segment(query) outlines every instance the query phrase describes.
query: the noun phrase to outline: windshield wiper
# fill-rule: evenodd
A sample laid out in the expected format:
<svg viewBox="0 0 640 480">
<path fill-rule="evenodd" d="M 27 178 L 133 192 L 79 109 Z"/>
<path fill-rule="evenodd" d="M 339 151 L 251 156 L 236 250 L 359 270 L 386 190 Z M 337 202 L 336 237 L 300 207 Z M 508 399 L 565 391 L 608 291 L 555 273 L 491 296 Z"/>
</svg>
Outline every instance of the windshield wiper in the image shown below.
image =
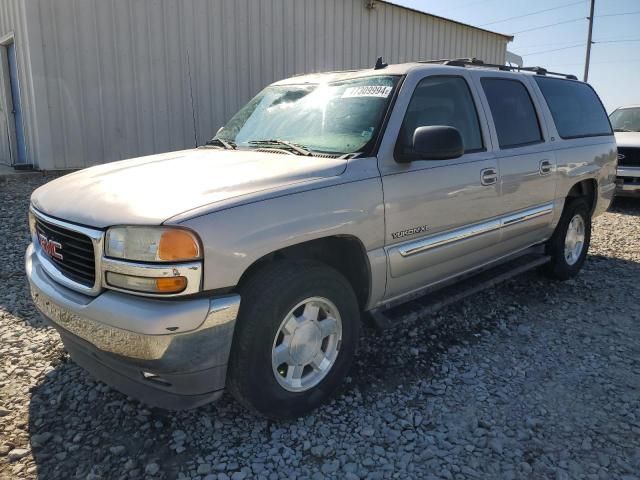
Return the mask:
<svg viewBox="0 0 640 480">
<path fill-rule="evenodd" d="M 622 128 L 613 128 L 614 132 L 633 132 L 633 130 Z"/>
<path fill-rule="evenodd" d="M 312 152 L 308 150 L 304 147 L 300 145 L 287 141 L 283 140 L 271 139 L 267 139 L 263 140 L 257 140 L 249 141 L 248 143 L 255 146 L 276 147 L 278 146 L 287 148 L 288 150 L 304 156 L 313 156 Z"/>
<path fill-rule="evenodd" d="M 221 146 L 225 149 L 230 150 L 234 150 L 236 149 L 236 145 L 235 143 L 231 141 L 227 141 L 219 138 L 213 138 L 213 139 L 207 142 L 206 141 L 206 145 L 219 146 Z"/>
</svg>

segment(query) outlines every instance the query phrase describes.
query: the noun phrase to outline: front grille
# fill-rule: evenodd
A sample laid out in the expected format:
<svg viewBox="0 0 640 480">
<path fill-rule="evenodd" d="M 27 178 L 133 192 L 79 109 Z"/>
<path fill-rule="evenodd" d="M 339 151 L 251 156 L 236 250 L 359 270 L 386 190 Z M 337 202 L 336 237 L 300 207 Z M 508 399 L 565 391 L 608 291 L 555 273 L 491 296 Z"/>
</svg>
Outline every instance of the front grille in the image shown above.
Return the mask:
<svg viewBox="0 0 640 480">
<path fill-rule="evenodd" d="M 618 147 L 618 166 L 625 166 L 640 167 L 640 147 Z"/>
<path fill-rule="evenodd" d="M 44 235 L 44 241 L 57 242 L 62 246 L 56 250 L 62 258 L 57 258 L 44 248 L 42 248 L 43 253 L 58 269 L 64 276 L 78 283 L 88 287 L 93 287 L 95 283 L 95 262 L 93 242 L 88 236 L 45 221 L 36 216 L 36 229 L 42 246 Z"/>
</svg>

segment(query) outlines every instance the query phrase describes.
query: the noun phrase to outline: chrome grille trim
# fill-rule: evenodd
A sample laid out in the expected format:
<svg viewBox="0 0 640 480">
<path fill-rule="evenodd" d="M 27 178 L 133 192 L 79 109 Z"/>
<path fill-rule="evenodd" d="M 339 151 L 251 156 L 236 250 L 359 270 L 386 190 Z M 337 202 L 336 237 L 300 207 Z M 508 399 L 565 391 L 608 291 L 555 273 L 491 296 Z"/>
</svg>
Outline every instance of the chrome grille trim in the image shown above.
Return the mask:
<svg viewBox="0 0 640 480">
<path fill-rule="evenodd" d="M 39 260 L 40 260 L 46 273 L 57 282 L 68 288 L 87 295 L 96 296 L 102 291 L 101 276 L 101 264 L 103 247 L 104 231 L 90 228 L 63 221 L 49 216 L 39 211 L 31 206 L 30 211 L 35 217 L 41 221 L 66 230 L 81 234 L 89 238 L 93 246 L 93 250 L 95 277 L 93 285 L 89 286 L 78 282 L 66 276 L 60 268 L 44 253 L 36 236 L 32 237 L 32 242 Z"/>
<path fill-rule="evenodd" d="M 618 165 L 622 167 L 640 167 L 640 147 L 629 147 L 619 146 L 617 158 L 618 158 Z"/>
</svg>

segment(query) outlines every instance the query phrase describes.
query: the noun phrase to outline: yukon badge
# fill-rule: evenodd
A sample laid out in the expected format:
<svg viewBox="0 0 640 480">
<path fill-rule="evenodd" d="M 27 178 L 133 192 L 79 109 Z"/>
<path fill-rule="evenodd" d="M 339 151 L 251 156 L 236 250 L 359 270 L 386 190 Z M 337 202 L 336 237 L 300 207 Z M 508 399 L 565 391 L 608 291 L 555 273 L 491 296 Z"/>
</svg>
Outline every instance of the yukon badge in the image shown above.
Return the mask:
<svg viewBox="0 0 640 480">
<path fill-rule="evenodd" d="M 392 235 L 391 233 L 392 239 L 397 239 L 412 235 L 415 235 L 421 233 L 427 232 L 429 228 L 427 224 L 422 226 L 416 227 L 392 233 Z"/>
<path fill-rule="evenodd" d="M 59 250 L 62 250 L 62 246 L 59 242 L 49 239 L 43 234 L 38 234 L 39 242 L 44 252 L 48 254 L 50 257 L 63 261 L 63 256 Z"/>
</svg>

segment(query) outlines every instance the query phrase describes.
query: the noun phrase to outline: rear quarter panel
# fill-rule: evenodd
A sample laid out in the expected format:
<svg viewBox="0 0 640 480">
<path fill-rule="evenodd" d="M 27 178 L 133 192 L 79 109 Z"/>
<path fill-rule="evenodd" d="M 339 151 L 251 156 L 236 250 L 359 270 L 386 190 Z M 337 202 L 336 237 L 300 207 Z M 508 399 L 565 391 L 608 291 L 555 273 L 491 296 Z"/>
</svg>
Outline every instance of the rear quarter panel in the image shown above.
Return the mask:
<svg viewBox="0 0 640 480">
<path fill-rule="evenodd" d="M 557 157 L 558 183 L 556 198 L 562 201 L 566 196 L 574 184 L 586 179 L 594 179 L 598 185 L 596 200 L 593 215 L 597 216 L 605 212 L 609 207 L 614 195 L 617 163 L 617 149 L 614 137 L 613 135 L 605 137 L 595 137 L 562 141 L 556 153 Z"/>
<path fill-rule="evenodd" d="M 542 93 L 533 78 L 528 79 L 534 92 L 549 133 L 551 145 L 555 152 L 557 164 L 556 169 L 556 192 L 555 199 L 556 214 L 554 218 L 554 225 L 558 221 L 566 198 L 572 187 L 577 183 L 584 180 L 592 179 L 597 182 L 596 202 L 594 209 L 593 216 L 600 215 L 608 209 L 613 197 L 615 190 L 617 159 L 617 148 L 614 135 L 598 136 L 568 139 L 563 139 L 558 132 L 550 110 Z"/>
</svg>

